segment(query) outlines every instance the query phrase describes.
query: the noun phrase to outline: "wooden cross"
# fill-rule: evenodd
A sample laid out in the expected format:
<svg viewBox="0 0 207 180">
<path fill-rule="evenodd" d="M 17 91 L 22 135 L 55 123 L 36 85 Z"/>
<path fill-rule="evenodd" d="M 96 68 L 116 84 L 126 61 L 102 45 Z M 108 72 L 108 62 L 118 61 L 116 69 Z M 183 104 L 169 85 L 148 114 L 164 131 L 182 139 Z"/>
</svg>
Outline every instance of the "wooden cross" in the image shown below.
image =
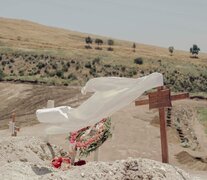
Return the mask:
<svg viewBox="0 0 207 180">
<path fill-rule="evenodd" d="M 160 127 L 161 142 L 162 156 L 162 162 L 165 163 L 169 163 L 168 149 L 167 136 L 166 128 L 165 113 L 165 107 L 172 107 L 171 101 L 179 100 L 184 99 L 189 97 L 189 93 L 184 93 L 175 95 L 171 95 L 170 89 L 168 89 L 163 86 L 159 87 L 158 87 L 156 92 L 150 92 L 148 95 L 149 98 L 144 100 L 139 100 L 135 101 L 135 104 L 136 106 L 149 104 L 149 109 L 153 109 L 157 108 L 159 109 Z"/>
<path fill-rule="evenodd" d="M 9 123 L 9 128 L 11 132 L 11 136 L 17 136 L 17 131 L 20 131 L 20 128 L 15 126 L 15 119 L 16 115 L 14 112 L 12 115 L 12 119 Z"/>
</svg>

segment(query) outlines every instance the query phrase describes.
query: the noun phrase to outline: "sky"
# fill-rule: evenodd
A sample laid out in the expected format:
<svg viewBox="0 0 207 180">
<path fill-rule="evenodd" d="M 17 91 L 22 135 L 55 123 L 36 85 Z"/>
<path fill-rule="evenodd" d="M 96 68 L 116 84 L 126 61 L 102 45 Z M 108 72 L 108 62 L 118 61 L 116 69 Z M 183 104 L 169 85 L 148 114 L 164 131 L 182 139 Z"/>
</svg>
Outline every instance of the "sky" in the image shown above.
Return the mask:
<svg viewBox="0 0 207 180">
<path fill-rule="evenodd" d="M 207 52 L 207 0 L 0 0 L 0 17 L 4 17 L 29 20 L 50 26 L 59 27 L 86 33 L 106 36 L 141 43 L 155 45 L 165 47 L 174 46 L 175 49 L 180 49 L 188 51 L 193 44 L 197 44 L 200 48 L 202 52 Z"/>
</svg>

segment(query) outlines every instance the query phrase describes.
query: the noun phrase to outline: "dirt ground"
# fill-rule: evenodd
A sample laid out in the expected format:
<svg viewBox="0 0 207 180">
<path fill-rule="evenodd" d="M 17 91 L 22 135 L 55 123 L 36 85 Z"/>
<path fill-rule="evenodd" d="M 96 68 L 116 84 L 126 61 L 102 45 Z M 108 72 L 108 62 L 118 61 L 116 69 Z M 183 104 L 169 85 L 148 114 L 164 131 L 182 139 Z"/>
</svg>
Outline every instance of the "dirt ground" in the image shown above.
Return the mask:
<svg viewBox="0 0 207 180">
<path fill-rule="evenodd" d="M 135 107 L 134 104 L 130 104 L 130 105 L 116 113 L 112 116 L 113 130 L 113 137 L 105 143 L 99 150 L 99 161 L 111 161 L 125 159 L 129 157 L 136 158 L 146 158 L 154 160 L 161 161 L 160 140 L 160 134 L 158 116 L 157 110 L 149 110 L 147 106 L 143 106 Z M 18 133 L 18 136 L 36 136 L 46 138 L 44 131 L 46 125 L 40 124 L 33 125 L 37 122 L 36 121 L 34 113 L 36 109 L 44 107 L 46 105 L 47 99 L 54 99 L 56 103 L 56 106 L 63 105 L 76 106 L 88 97 L 80 96 L 80 88 L 38 86 L 17 84 L 0 83 L 0 100 L 0 127 L 5 130 L 0 131 L 0 136 L 9 136 L 9 132 L 7 128 L 7 124 L 9 120 L 9 114 L 15 109 L 18 115 L 17 120 L 22 130 Z M 169 155 L 170 159 L 170 164 L 175 165 L 193 174 L 199 174 L 199 176 L 204 178 L 207 177 L 207 138 L 203 127 L 199 122 L 197 117 L 196 110 L 199 107 L 207 107 L 207 101 L 198 100 L 180 100 L 182 101 L 173 102 L 173 106 L 171 112 L 171 125 L 168 129 Z M 69 145 L 66 139 L 67 135 L 63 134 L 64 135 L 59 135 L 47 137 L 51 143 L 60 145 L 66 150 L 68 149 Z M 188 139 L 187 145 L 183 143 L 180 135 L 177 130 L 178 126 L 182 131 L 183 135 Z M 86 159 L 92 161 L 94 160 L 94 154 L 92 154 Z M 25 112 L 32 113 L 28 116 Z M 26 125 L 29 127 L 22 127 Z"/>
</svg>

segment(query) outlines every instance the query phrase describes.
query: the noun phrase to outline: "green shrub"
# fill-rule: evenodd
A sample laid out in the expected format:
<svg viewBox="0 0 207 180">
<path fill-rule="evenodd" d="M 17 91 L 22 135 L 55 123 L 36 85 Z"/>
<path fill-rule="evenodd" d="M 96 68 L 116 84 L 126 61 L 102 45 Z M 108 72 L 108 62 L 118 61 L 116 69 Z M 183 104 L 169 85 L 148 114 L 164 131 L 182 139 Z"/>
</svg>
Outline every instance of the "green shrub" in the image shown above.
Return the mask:
<svg viewBox="0 0 207 180">
<path fill-rule="evenodd" d="M 71 63 L 74 64 L 75 62 L 75 60 L 71 60 Z"/>
<path fill-rule="evenodd" d="M 141 70 L 140 73 L 143 74 L 144 74 L 144 70 Z"/>
<path fill-rule="evenodd" d="M 90 69 L 89 73 L 95 77 L 96 75 L 96 70 L 97 69 L 93 68 L 91 69 Z"/>
<path fill-rule="evenodd" d="M 69 69 L 70 66 L 70 62 L 67 62 L 66 65 Z"/>
<path fill-rule="evenodd" d="M 54 72 L 49 72 L 49 76 L 52 77 L 53 77 L 57 74 Z"/>
<path fill-rule="evenodd" d="M 141 65 L 142 63 L 143 65 L 143 60 L 140 56 L 139 58 L 134 59 L 134 63 L 137 64 Z"/>
<path fill-rule="evenodd" d="M 16 61 L 13 59 L 14 58 L 10 59 L 10 63 L 14 63 Z"/>
<path fill-rule="evenodd" d="M 112 66 L 109 64 L 105 64 L 104 67 L 109 68 Z"/>
<path fill-rule="evenodd" d="M 100 58 L 95 58 L 92 62 L 93 66 L 95 64 L 100 64 Z"/>
<path fill-rule="evenodd" d="M 133 75 L 137 75 L 137 70 L 135 69 L 132 70 Z"/>
<path fill-rule="evenodd" d="M 76 66 L 76 70 L 79 70 L 80 66 L 79 64 L 77 65 Z"/>
<path fill-rule="evenodd" d="M 85 65 L 85 67 L 90 69 L 92 66 L 91 67 L 91 62 L 87 62 Z"/>
<path fill-rule="evenodd" d="M 24 71 L 22 70 L 20 70 L 19 73 L 20 76 L 24 76 Z"/>
<path fill-rule="evenodd" d="M 52 66 L 52 68 L 56 70 L 58 67 L 59 66 L 55 63 L 53 63 Z"/>
<path fill-rule="evenodd" d="M 58 70 L 56 73 L 57 76 L 61 78 L 64 78 L 64 72 L 62 70 Z"/>
<path fill-rule="evenodd" d="M 31 76 L 35 75 L 33 71 L 31 71 L 31 73 L 30 71 L 28 75 Z"/>
<path fill-rule="evenodd" d="M 68 67 L 65 63 L 62 68 L 63 71 L 66 72 L 68 71 Z"/>
<path fill-rule="evenodd" d="M 72 73 L 68 75 L 68 79 L 73 80 L 77 80 L 77 77 Z"/>
<path fill-rule="evenodd" d="M 45 64 L 43 62 L 39 62 L 37 65 L 38 69 L 41 69 L 45 67 Z"/>
<path fill-rule="evenodd" d="M 2 70 L 0 68 L 0 80 L 2 80 L 4 76 L 4 74 Z"/>
<path fill-rule="evenodd" d="M 5 61 L 3 61 L 1 62 L 2 66 L 5 66 L 7 62 Z"/>
<path fill-rule="evenodd" d="M 121 70 L 123 73 L 126 69 L 126 67 L 124 66 L 123 67 L 122 65 Z"/>
<path fill-rule="evenodd" d="M 49 70 L 47 68 L 44 70 L 45 74 L 49 74 Z"/>
</svg>

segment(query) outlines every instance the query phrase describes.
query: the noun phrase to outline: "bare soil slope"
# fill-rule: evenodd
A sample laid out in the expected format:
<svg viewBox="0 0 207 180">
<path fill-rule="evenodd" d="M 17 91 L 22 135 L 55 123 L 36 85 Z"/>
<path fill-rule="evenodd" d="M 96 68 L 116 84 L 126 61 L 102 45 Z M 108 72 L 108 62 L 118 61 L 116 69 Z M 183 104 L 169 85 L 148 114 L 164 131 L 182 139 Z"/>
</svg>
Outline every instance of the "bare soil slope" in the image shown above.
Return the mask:
<svg viewBox="0 0 207 180">
<path fill-rule="evenodd" d="M 15 112 L 17 117 L 17 125 L 23 126 L 28 125 L 36 124 L 37 122 L 35 115 L 36 110 L 40 108 L 46 107 L 47 101 L 51 99 L 55 101 L 55 105 L 58 106 L 64 105 L 77 106 L 77 103 L 87 97 L 82 97 L 80 92 L 80 88 L 76 87 L 44 86 L 40 85 L 22 84 L 0 83 L 0 112 L 1 113 L 0 118 L 0 129 L 4 129 L 8 127 L 8 122 L 11 117 L 12 113 Z"/>
</svg>

